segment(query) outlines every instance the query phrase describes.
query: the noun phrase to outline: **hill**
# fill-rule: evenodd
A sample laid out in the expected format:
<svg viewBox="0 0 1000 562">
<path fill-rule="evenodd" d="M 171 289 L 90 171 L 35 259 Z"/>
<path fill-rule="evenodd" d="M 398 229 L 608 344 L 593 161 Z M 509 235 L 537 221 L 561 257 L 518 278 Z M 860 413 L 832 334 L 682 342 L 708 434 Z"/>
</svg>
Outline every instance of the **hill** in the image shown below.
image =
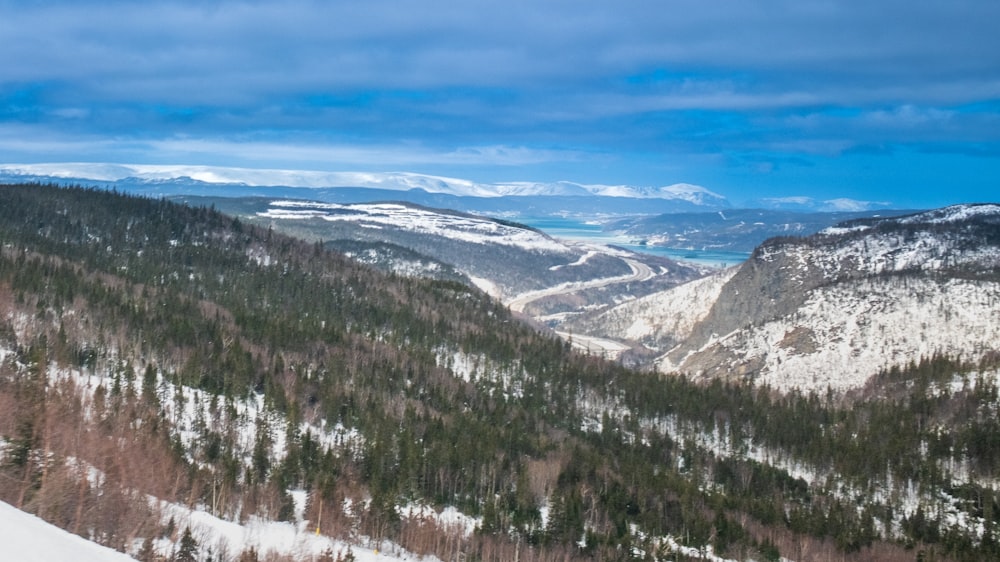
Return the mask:
<svg viewBox="0 0 1000 562">
<path fill-rule="evenodd" d="M 997 556 L 995 475 L 1000 466 L 996 436 L 998 357 L 972 362 L 941 356 L 878 374 L 856 395 L 778 394 L 760 385 L 705 383 L 633 370 L 572 351 L 568 343 L 522 323 L 501 303 L 464 284 L 381 273 L 313 242 L 302 241 L 211 209 L 88 189 L 16 184 L 0 189 L 0 499 L 80 536 L 146 560 L 190 548 L 202 559 L 245 560 L 347 557 L 342 550 L 260 552 L 254 533 L 272 525 L 373 554 L 375 548 L 401 558 L 505 560 L 780 559 L 912 560 L 918 554 L 956 560 Z M 197 522 L 237 535 L 225 548 Z"/>
<path fill-rule="evenodd" d="M 1000 214 L 1000 205 L 958 206 L 899 218 L 859 220 L 828 229 L 813 237 L 773 239 L 759 248 L 725 285 L 706 316 L 694 328 L 691 336 L 665 356 L 660 367 L 697 372 L 702 376 L 750 377 L 781 388 L 843 389 L 859 387 L 878 372 L 940 354 L 976 361 L 995 350 L 1000 336 Z"/>
<path fill-rule="evenodd" d="M 766 240 L 774 237 L 807 236 L 845 221 L 866 218 L 887 217 L 914 213 L 906 210 L 868 210 L 815 212 L 759 209 L 726 209 L 712 212 L 681 212 L 657 215 L 622 218 L 606 222 L 603 226 L 605 230 L 612 231 L 653 246 L 750 252 Z"/>
<path fill-rule="evenodd" d="M 583 334 L 635 342 L 657 355 L 656 364 L 661 371 L 683 371 L 697 377 L 751 380 L 778 388 L 822 391 L 860 388 L 876 373 L 938 355 L 961 357 L 974 362 L 994 351 L 1000 328 L 996 304 L 1000 298 L 1000 240 L 997 236 L 1000 213 L 997 205 L 966 205 L 897 217 L 866 218 L 847 221 L 811 236 L 773 238 L 758 247 L 746 263 L 698 281 L 651 295 L 572 321 L 570 327 Z"/>
</svg>

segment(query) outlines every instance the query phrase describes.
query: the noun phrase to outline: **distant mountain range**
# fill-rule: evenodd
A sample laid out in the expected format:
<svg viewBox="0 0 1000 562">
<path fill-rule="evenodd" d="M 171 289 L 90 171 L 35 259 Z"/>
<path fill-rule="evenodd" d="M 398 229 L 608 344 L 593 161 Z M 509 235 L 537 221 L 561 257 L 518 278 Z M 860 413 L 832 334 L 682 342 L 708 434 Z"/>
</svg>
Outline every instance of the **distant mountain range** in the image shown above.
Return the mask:
<svg viewBox="0 0 1000 562">
<path fill-rule="evenodd" d="M 660 187 L 643 187 L 624 185 L 583 184 L 565 181 L 480 183 L 462 179 L 404 172 L 332 172 L 175 165 L 137 165 L 82 163 L 0 165 L 0 174 L 18 179 L 41 178 L 62 181 L 85 180 L 103 182 L 119 182 L 131 185 L 181 184 L 186 183 L 257 187 L 289 187 L 314 188 L 351 187 L 395 191 L 423 190 L 429 193 L 466 197 L 549 196 L 590 196 L 677 200 L 699 205 L 729 207 L 727 199 L 700 186 L 682 183 Z"/>
<path fill-rule="evenodd" d="M 769 238 L 779 236 L 807 236 L 844 221 L 865 218 L 872 218 L 911 214 L 916 211 L 899 210 L 812 211 L 749 209 L 728 209 L 728 210 L 670 213 L 651 216 L 631 216 L 603 222 L 604 230 L 618 234 L 645 245 L 662 247 L 733 251 L 750 253 L 757 246 Z"/>
<path fill-rule="evenodd" d="M 734 207 L 726 197 L 701 186 L 684 183 L 660 186 L 584 184 L 566 181 L 478 183 L 470 180 L 403 172 L 335 172 L 178 165 L 135 165 L 103 163 L 0 164 L 0 181 L 14 182 L 35 181 L 49 183 L 114 187 L 121 191 L 159 196 L 194 195 L 237 197 L 257 196 L 297 198 L 338 203 L 352 203 L 391 200 L 485 214 L 567 214 L 597 216 L 632 215 L 722 210 Z M 874 206 L 870 203 L 844 199 L 821 201 L 801 198 L 766 199 L 755 202 L 766 208 L 821 211 L 836 210 L 865 210 Z"/>
</svg>

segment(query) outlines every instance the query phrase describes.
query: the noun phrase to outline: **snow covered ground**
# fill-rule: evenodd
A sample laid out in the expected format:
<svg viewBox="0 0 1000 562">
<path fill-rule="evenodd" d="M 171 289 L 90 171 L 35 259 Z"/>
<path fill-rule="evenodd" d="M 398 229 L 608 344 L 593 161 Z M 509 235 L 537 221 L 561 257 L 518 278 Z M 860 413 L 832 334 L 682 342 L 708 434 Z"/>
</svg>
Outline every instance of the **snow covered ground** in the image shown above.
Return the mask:
<svg viewBox="0 0 1000 562">
<path fill-rule="evenodd" d="M 278 219 L 321 219 L 329 221 L 353 222 L 368 228 L 392 228 L 479 244 L 499 244 L 518 247 L 528 250 L 555 252 L 569 252 L 568 246 L 535 230 L 509 225 L 483 218 L 438 212 L 395 203 L 354 204 L 350 205 L 292 201 L 273 201 L 268 210 L 258 213 L 258 217 Z"/>
<path fill-rule="evenodd" d="M 593 279 L 585 281 L 569 282 L 546 288 L 520 294 L 505 302 L 510 309 L 517 312 L 523 312 L 529 303 L 543 298 L 590 289 L 604 287 L 611 285 L 646 281 L 655 276 L 653 270 L 647 265 L 631 259 L 624 260 L 631 269 L 631 273 L 619 276 Z"/>
<path fill-rule="evenodd" d="M 160 503 L 160 507 L 165 522 L 172 518 L 178 529 L 190 528 L 192 535 L 198 543 L 200 559 L 205 559 L 211 551 L 216 559 L 221 556 L 226 559 L 239 556 L 241 552 L 253 548 L 263 560 L 270 554 L 289 556 L 304 562 L 329 554 L 335 559 L 350 552 L 357 562 L 440 562 L 433 556 L 422 557 L 407 552 L 396 545 L 387 541 L 377 544 L 361 539 L 360 544 L 352 544 L 314 533 L 306 520 L 293 523 L 271 521 L 253 517 L 244 525 L 219 518 L 200 510 L 192 510 L 176 504 Z M 160 555 L 169 557 L 173 555 L 177 545 L 171 541 L 162 538 L 154 547 Z"/>
<path fill-rule="evenodd" d="M 165 515 L 173 518 L 180 529 L 190 527 L 199 549 L 201 560 L 211 551 L 217 557 L 227 552 L 230 557 L 252 547 L 264 558 L 269 553 L 291 556 L 299 560 L 311 560 L 328 552 L 334 556 L 351 552 L 358 562 L 438 562 L 438 558 L 431 556 L 422 557 L 403 551 L 389 542 L 380 545 L 360 546 L 352 545 L 310 532 L 303 524 L 280 523 L 255 520 L 244 526 L 216 518 L 204 512 L 188 510 L 176 505 L 163 505 Z M 134 558 L 70 533 L 6 503 L 0 501 L 0 558 L 14 562 L 134 562 Z M 160 555 L 172 557 L 176 547 L 171 541 L 164 539 L 154 546 Z"/>
<path fill-rule="evenodd" d="M 270 553 L 308 562 L 329 552 L 333 557 L 351 552 L 358 562 L 437 562 L 435 557 L 419 557 L 388 541 L 375 543 L 363 536 L 353 537 L 350 542 L 316 534 L 311 528 L 311 523 L 302 517 L 307 496 L 304 491 L 290 491 L 297 507 L 295 522 L 281 522 L 250 516 L 246 524 L 234 522 L 233 517 L 212 515 L 207 505 L 192 507 L 166 502 L 150 497 L 150 503 L 160 512 L 163 525 L 172 519 L 179 534 L 189 527 L 204 560 L 211 552 L 214 559 L 232 560 L 245 550 L 254 548 L 263 560 Z M 261 431 L 267 432 L 272 445 L 269 452 L 272 462 L 277 463 L 287 454 L 286 438 L 289 421 L 265 405 L 261 396 L 255 395 L 241 400 L 223 399 L 193 388 L 175 385 L 160 374 L 157 378 L 157 396 L 168 419 L 187 450 L 196 450 L 201 428 L 220 430 L 229 424 L 237 428 L 236 447 L 250 463 L 250 453 Z M 315 424 L 304 421 L 297 429 L 303 434 L 307 432 L 323 447 L 341 454 L 354 454 L 360 447 L 363 439 L 357 431 L 338 424 L 331 427 L 321 421 Z M 401 517 L 412 516 L 434 521 L 443 528 L 457 528 L 469 534 L 478 522 L 450 508 L 439 512 L 425 506 L 410 505 L 397 507 Z M 72 380 L 79 391 L 91 396 L 100 387 L 109 388 L 113 383 L 109 372 L 86 374 L 74 369 L 62 369 L 53 364 L 49 369 L 49 380 Z M 14 556 L 7 559 L 5 548 L 7 527 L 0 512 L 0 560 L 70 560 L 74 558 L 53 552 L 37 558 Z M 171 559 L 177 549 L 178 537 L 156 539 L 153 546 L 157 553 Z M 105 549 L 119 558 L 77 558 L 75 562 L 130 560 L 127 556 Z M 38 520 L 68 538 L 101 547 Z M 131 546 L 131 551 L 136 554 L 141 547 L 141 541 Z M 0 348 L 0 357 L 11 352 Z"/>
<path fill-rule="evenodd" d="M 797 388 L 822 392 L 827 386 L 837 391 L 860 387 L 873 375 L 894 365 L 902 365 L 938 354 L 975 360 L 986 350 L 985 346 L 1000 339 L 1000 284 L 956 279 L 943 282 L 923 278 L 894 280 L 869 280 L 835 285 L 817 290 L 796 314 L 732 336 L 720 343 L 744 358 L 761 357 L 766 365 L 758 382 L 780 389 Z M 807 334 L 816 350 L 804 352 L 787 343 L 794 333 Z"/>
<path fill-rule="evenodd" d="M 46 522 L 35 516 L 22 511 L 4 502 L 0 502 L 0 558 L 10 561 L 25 562 L 45 562 L 62 561 L 85 562 L 127 562 L 135 560 L 124 554 L 72 534 Z"/>
<path fill-rule="evenodd" d="M 737 270 L 735 266 L 697 280 L 682 284 L 672 289 L 641 297 L 610 309 L 596 317 L 570 326 L 588 333 L 619 334 L 626 340 L 643 342 L 649 344 L 660 339 L 679 340 L 689 336 L 695 324 L 707 315 L 725 283 L 729 281 Z"/>
</svg>

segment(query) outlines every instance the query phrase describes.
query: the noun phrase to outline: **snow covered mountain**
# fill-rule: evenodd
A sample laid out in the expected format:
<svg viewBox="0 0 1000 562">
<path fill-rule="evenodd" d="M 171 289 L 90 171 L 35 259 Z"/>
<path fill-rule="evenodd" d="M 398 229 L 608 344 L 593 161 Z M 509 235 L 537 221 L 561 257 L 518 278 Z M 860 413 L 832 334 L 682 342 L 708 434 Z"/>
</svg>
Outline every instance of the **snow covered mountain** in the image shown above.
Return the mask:
<svg viewBox="0 0 1000 562">
<path fill-rule="evenodd" d="M 286 200 L 215 198 L 183 198 L 187 203 L 214 207 L 248 222 L 264 225 L 310 240 L 319 241 L 361 262 L 402 275 L 430 277 L 473 284 L 519 311 L 557 328 L 562 321 L 584 309 L 607 306 L 672 287 L 704 275 L 707 268 L 594 243 L 560 240 L 522 224 L 396 202 L 344 204 Z"/>
<path fill-rule="evenodd" d="M 805 213 L 825 212 L 834 213 L 846 213 L 868 211 L 878 209 L 884 209 L 890 207 L 891 203 L 887 201 L 864 201 L 847 198 L 838 198 L 822 200 L 806 196 L 793 196 L 789 197 L 768 197 L 756 199 L 747 202 L 747 207 Z"/>
<path fill-rule="evenodd" d="M 675 200 L 700 206 L 729 207 L 726 198 L 700 186 L 682 183 L 659 187 L 617 185 L 583 184 L 564 181 L 556 182 L 519 182 L 479 183 L 463 179 L 403 172 L 335 172 L 182 165 L 137 165 L 94 163 L 48 163 L 44 164 L 12 164 L 0 166 L 0 177 L 15 181 L 35 180 L 120 183 L 131 185 L 172 183 L 178 184 L 186 180 L 192 183 L 252 187 L 331 188 L 342 187 L 397 191 L 421 190 L 429 193 L 465 197 L 493 198 L 511 196 L 592 196 L 626 198 Z"/>
<path fill-rule="evenodd" d="M 585 561 L 630 558 L 737 560 L 861 560 L 1000 559 L 996 493 L 996 419 L 1000 356 L 996 352 L 998 207 L 962 206 L 893 221 L 851 222 L 809 238 L 771 240 L 744 266 L 682 287 L 664 304 L 651 297 L 639 306 L 687 313 L 640 316 L 700 353 L 753 361 L 752 349 L 733 352 L 727 335 L 801 315 L 801 322 L 762 335 L 780 342 L 748 377 L 767 380 L 770 355 L 791 363 L 814 352 L 841 369 L 891 340 L 877 328 L 917 341 L 952 342 L 970 363 L 942 357 L 874 380 L 863 391 L 826 401 L 734 385 L 698 385 L 683 377 L 659 377 L 570 352 L 570 344 L 521 324 L 513 313 L 581 303 L 585 295 L 628 287 L 667 274 L 623 253 L 615 271 L 520 293 L 503 305 L 459 284 L 385 275 L 270 228 L 273 224 L 325 224 L 434 240 L 439 227 L 466 234 L 465 248 L 512 268 L 546 238 L 518 225 L 396 204 L 338 205 L 246 200 L 239 219 L 211 209 L 90 190 L 14 184 L 0 190 L 4 249 L 0 253 L 0 485 L 2 500 L 142 560 L 488 560 Z M 83 546 L 43 550 L 70 537 L 37 534 L 0 508 L 1 559 L 87 560 Z M 608 258 L 595 249 L 567 254 L 547 271 L 568 276 Z M 499 255 L 493 231 L 521 253 Z M 572 344 L 590 349 L 598 340 L 571 333 Z M 646 327 L 633 320 L 628 329 L 640 339 Z"/>
<path fill-rule="evenodd" d="M 696 377 L 750 380 L 780 388 L 845 390 L 859 387 L 880 371 L 941 354 L 974 361 L 995 350 L 1000 332 L 1000 205 L 962 205 L 898 218 L 868 219 L 847 222 L 806 238 L 773 238 L 759 247 L 748 261 L 737 268 L 626 305 L 576 327 L 597 335 L 638 341 L 661 353 L 655 362 L 660 370 L 684 372 Z"/>
<path fill-rule="evenodd" d="M 673 213 L 651 216 L 635 216 L 604 222 L 605 230 L 640 241 L 649 246 L 736 251 L 750 253 L 759 245 L 769 238 L 777 236 L 806 236 L 848 220 L 911 214 L 915 210 L 876 210 L 805 212 L 753 208 Z"/>
</svg>

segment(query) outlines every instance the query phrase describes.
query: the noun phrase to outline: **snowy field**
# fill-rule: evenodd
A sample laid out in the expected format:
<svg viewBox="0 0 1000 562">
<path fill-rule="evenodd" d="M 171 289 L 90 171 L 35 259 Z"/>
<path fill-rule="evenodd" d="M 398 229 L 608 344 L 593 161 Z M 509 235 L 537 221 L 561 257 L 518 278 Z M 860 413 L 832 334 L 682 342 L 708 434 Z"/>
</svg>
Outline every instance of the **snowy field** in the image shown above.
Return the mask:
<svg viewBox="0 0 1000 562">
<path fill-rule="evenodd" d="M 61 561 L 84 562 L 122 562 L 133 561 L 131 557 L 72 534 L 50 524 L 37 517 L 19 510 L 5 502 L 0 502 L 0 549 L 4 560 L 23 562 L 46 562 Z"/>
</svg>

